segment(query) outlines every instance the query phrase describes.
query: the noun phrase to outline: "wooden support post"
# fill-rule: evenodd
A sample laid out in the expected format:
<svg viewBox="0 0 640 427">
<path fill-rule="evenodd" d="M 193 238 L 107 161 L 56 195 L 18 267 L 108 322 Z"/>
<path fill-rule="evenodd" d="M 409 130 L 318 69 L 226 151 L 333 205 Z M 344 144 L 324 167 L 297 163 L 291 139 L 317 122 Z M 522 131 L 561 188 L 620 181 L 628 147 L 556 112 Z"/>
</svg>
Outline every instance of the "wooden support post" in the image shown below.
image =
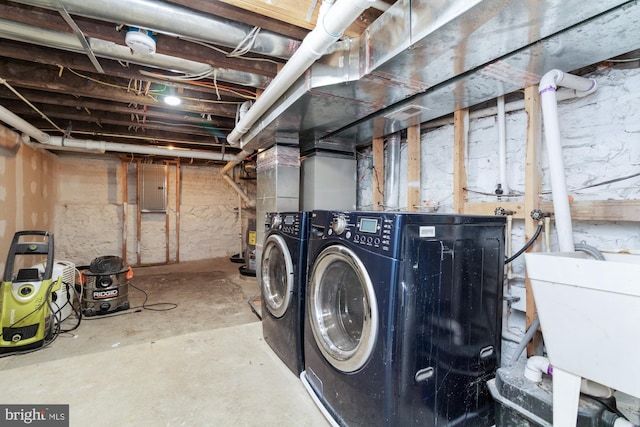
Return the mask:
<svg viewBox="0 0 640 427">
<path fill-rule="evenodd" d="M 372 200 L 373 206 L 373 210 L 378 211 L 384 210 L 384 138 L 374 138 L 372 146 L 373 158 L 373 174 L 372 172 L 373 190 Z"/>
<path fill-rule="evenodd" d="M 122 225 L 122 256 L 123 264 L 127 266 L 127 221 L 128 199 L 128 162 L 126 159 L 122 159 L 122 192 L 123 202 Z"/>
<path fill-rule="evenodd" d="M 537 86 L 528 86 L 525 90 L 525 111 L 527 115 L 525 177 L 525 199 L 524 203 L 525 237 L 526 242 L 533 236 L 538 226 L 538 221 L 533 220 L 530 215 L 531 211 L 540 208 L 541 176 L 540 156 L 541 146 L 541 114 L 540 97 Z M 535 319 L 537 312 L 530 281 L 528 276 L 525 281 L 526 291 L 526 328 L 528 329 Z M 527 347 L 527 355 L 531 356 L 536 354 L 541 345 L 541 334 L 537 332 Z M 540 239 L 527 251 L 540 251 Z"/>
<path fill-rule="evenodd" d="M 420 128 L 420 124 L 408 126 L 407 134 L 408 168 L 407 184 L 408 182 L 407 199 L 407 208 L 409 212 L 413 212 L 418 211 L 422 204 L 421 197 L 421 151 Z"/>
<path fill-rule="evenodd" d="M 137 187 L 136 194 L 137 216 L 137 225 L 136 234 L 137 238 L 136 243 L 136 249 L 137 265 L 141 265 L 141 161 L 142 160 L 138 159 L 136 168 L 137 174 Z"/>
<path fill-rule="evenodd" d="M 164 195 L 165 201 L 165 263 L 170 263 L 170 230 L 169 207 L 169 188 L 170 184 L 169 173 L 170 167 L 169 169 L 170 161 L 164 161 L 165 181 Z"/>
<path fill-rule="evenodd" d="M 177 158 L 176 163 L 176 217 L 175 221 L 176 233 L 176 262 L 180 261 L 179 253 L 180 243 L 180 194 L 181 172 L 181 165 L 180 158 Z"/>
<path fill-rule="evenodd" d="M 467 183 L 466 170 L 466 160 L 465 156 L 468 137 L 469 119 L 469 113 L 468 109 L 462 109 L 454 112 L 454 189 L 453 187 L 454 196 L 453 205 L 455 213 L 464 213 L 464 209 L 467 198 L 467 192 L 466 187 Z"/>
</svg>

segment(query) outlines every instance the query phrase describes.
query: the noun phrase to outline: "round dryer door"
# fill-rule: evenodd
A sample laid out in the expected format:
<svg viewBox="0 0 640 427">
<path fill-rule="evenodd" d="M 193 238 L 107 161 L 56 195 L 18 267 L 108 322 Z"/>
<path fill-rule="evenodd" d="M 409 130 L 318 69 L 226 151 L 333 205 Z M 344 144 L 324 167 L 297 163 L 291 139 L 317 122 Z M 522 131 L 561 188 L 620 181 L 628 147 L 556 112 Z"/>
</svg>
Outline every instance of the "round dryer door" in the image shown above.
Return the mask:
<svg viewBox="0 0 640 427">
<path fill-rule="evenodd" d="M 308 294 L 308 314 L 315 341 L 327 361 L 337 369 L 343 372 L 353 372 L 364 366 L 371 356 L 378 332 L 378 312 L 375 294 L 370 277 L 363 263 L 353 251 L 341 245 L 333 245 L 323 250 L 316 259 L 310 276 Z"/>
<path fill-rule="evenodd" d="M 292 293 L 294 284 L 294 270 L 291 255 L 284 239 L 280 236 L 275 234 L 268 237 L 264 245 L 261 263 L 262 292 L 264 304 L 269 312 L 277 318 L 283 317 L 290 303 Z"/>
</svg>

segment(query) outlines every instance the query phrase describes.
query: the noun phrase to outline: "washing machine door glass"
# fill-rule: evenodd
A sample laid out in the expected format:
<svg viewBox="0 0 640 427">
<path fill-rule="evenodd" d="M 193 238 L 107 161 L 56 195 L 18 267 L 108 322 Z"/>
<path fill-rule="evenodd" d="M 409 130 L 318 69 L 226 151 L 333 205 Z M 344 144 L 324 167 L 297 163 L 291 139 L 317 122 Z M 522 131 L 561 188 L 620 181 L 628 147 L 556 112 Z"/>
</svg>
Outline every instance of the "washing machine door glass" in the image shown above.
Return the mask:
<svg viewBox="0 0 640 427">
<path fill-rule="evenodd" d="M 291 255 L 284 239 L 278 235 L 271 235 L 267 239 L 264 245 L 261 265 L 262 289 L 263 300 L 268 311 L 274 316 L 278 318 L 282 317 L 285 313 L 290 303 L 294 284 L 294 270 Z"/>
<path fill-rule="evenodd" d="M 325 359 L 341 372 L 353 372 L 364 366 L 372 353 L 378 332 L 378 313 L 375 294 L 370 277 L 364 265 L 357 255 L 348 248 L 340 245 L 333 245 L 323 250 L 314 262 L 309 282 L 308 301 L 309 318 L 314 338 Z"/>
</svg>

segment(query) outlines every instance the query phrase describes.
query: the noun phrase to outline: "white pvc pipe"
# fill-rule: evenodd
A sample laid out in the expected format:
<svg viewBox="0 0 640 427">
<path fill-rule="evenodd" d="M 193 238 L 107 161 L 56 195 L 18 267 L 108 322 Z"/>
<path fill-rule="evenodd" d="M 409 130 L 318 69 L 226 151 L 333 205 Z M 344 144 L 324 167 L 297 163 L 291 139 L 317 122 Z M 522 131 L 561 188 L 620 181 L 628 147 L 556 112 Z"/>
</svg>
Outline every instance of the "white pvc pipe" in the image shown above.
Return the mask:
<svg viewBox="0 0 640 427">
<path fill-rule="evenodd" d="M 554 211 L 560 252 L 571 252 L 575 251 L 569 202 L 563 159 L 556 95 L 556 88 L 561 85 L 576 90 L 576 94 L 585 96 L 595 91 L 597 87 L 596 81 L 564 73 L 559 70 L 551 70 L 542 77 L 539 86 L 543 116 L 546 146 L 549 163 Z"/>
<path fill-rule="evenodd" d="M 512 235 L 513 231 L 512 229 L 513 219 L 513 215 L 509 214 L 506 218 L 507 223 L 506 224 L 506 232 L 505 251 L 505 255 L 507 259 L 511 257 L 512 253 Z M 507 266 L 507 280 L 513 280 L 513 274 L 512 263 L 510 262 Z"/>
<path fill-rule="evenodd" d="M 498 136 L 499 158 L 499 177 L 501 186 L 504 195 L 510 193 L 506 175 L 506 166 L 507 162 L 506 155 L 506 122 L 505 103 L 504 96 L 499 96 L 497 99 L 497 116 Z"/>
<path fill-rule="evenodd" d="M 369 7 L 376 0 L 338 0 L 326 13 L 321 21 L 305 38 L 295 54 L 291 57 L 258 99 L 239 122 L 227 138 L 229 144 L 238 144 L 242 138 L 261 117 L 310 66 L 327 51 L 330 46 L 342 36 L 343 31 Z"/>
<path fill-rule="evenodd" d="M 629 421 L 621 417 L 620 416 L 614 423 L 614 427 L 638 427 Z"/>
<path fill-rule="evenodd" d="M 49 135 L 41 131 L 29 123 L 13 113 L 2 106 L 0 106 L 0 121 L 1 121 L 13 127 L 26 135 L 27 135 L 42 143 L 47 143 L 49 140 Z"/>
<path fill-rule="evenodd" d="M 221 154 L 223 153 L 192 150 L 172 149 L 160 147 L 136 145 L 132 144 L 115 143 L 111 142 L 79 139 L 65 138 L 57 136 L 51 136 L 46 144 L 55 146 L 64 147 L 77 148 L 87 150 L 109 151 L 127 153 L 151 155 L 158 155 L 185 158 L 190 158 L 206 160 L 219 161 L 230 159 L 236 160 L 238 155 Z M 241 152 L 241 161 L 246 157 L 245 152 Z"/>
<path fill-rule="evenodd" d="M 552 374 L 553 370 L 551 366 L 548 358 L 540 356 L 533 356 L 528 359 L 525 367 L 524 376 L 529 380 L 535 383 L 540 383 L 542 380 L 542 374 Z"/>
</svg>

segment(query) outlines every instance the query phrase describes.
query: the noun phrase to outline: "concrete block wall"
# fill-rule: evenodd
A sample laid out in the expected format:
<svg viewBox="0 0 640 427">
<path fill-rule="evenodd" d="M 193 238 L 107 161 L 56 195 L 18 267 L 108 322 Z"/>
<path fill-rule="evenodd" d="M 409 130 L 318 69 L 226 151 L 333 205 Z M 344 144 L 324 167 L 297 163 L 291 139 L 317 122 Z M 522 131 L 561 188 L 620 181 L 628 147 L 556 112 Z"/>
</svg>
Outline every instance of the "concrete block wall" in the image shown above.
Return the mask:
<svg viewBox="0 0 640 427">
<path fill-rule="evenodd" d="M 95 257 L 105 255 L 121 256 L 123 240 L 123 174 L 122 163 L 118 158 L 100 157 L 74 157 L 60 157 L 58 164 L 58 197 L 56 205 L 56 237 L 59 256 L 80 265 L 87 264 Z M 242 230 L 238 212 L 241 205 L 238 196 L 221 177 L 219 166 L 202 166 L 182 165 L 180 181 L 179 244 L 179 261 L 196 260 L 227 256 L 240 252 L 242 243 Z M 166 244 L 165 219 L 169 218 L 169 257 L 171 262 L 176 260 L 176 165 L 169 165 L 167 213 L 143 213 L 141 221 L 140 253 L 142 264 L 163 263 L 166 258 Z M 137 184 L 136 164 L 132 163 L 127 166 L 127 201 L 126 224 L 127 263 L 136 265 L 137 217 L 136 190 Z M 240 184 L 251 187 L 252 180 Z"/>
<path fill-rule="evenodd" d="M 559 102 L 560 125 L 569 194 L 576 200 L 640 199 L 640 176 L 602 186 L 584 188 L 590 185 L 640 173 L 640 69 L 601 68 L 587 76 L 597 79 L 599 89 L 590 96 Z M 453 125 L 449 124 L 426 130 L 421 137 L 421 196 L 423 211 L 453 212 Z M 471 202 L 496 201 L 494 191 L 499 180 L 498 163 L 498 132 L 496 116 L 470 120 L 467 154 L 467 187 L 471 190 L 468 195 Z M 637 223 L 615 222 L 573 221 L 575 242 L 583 241 L 603 251 L 627 251 L 640 254 L 640 228 Z M 527 118 L 523 109 L 506 114 L 507 155 L 507 180 L 512 193 L 524 193 L 524 174 Z M 370 210 L 372 203 L 372 172 L 371 149 L 366 147 L 358 152 L 358 208 Z M 505 314 L 505 327 L 516 337 L 524 334 L 524 300 Z M 544 143 L 541 155 L 543 199 L 551 201 L 547 158 Z M 514 252 L 524 245 L 524 221 L 514 221 L 513 244 Z M 521 256 L 512 263 L 515 275 L 524 275 L 524 260 Z M 406 144 L 404 140 L 401 152 L 401 171 L 407 171 Z M 525 286 L 523 279 L 515 279 L 510 284 L 517 292 Z M 506 343 L 504 356 L 507 361 L 516 344 Z M 557 240 L 553 229 L 551 239 L 552 250 L 557 250 Z M 406 210 L 406 191 L 400 195 L 400 205 Z M 407 180 L 405 174 L 401 178 L 401 188 L 407 190 Z M 524 199 L 516 197 L 507 200 L 515 201 Z"/>
</svg>

